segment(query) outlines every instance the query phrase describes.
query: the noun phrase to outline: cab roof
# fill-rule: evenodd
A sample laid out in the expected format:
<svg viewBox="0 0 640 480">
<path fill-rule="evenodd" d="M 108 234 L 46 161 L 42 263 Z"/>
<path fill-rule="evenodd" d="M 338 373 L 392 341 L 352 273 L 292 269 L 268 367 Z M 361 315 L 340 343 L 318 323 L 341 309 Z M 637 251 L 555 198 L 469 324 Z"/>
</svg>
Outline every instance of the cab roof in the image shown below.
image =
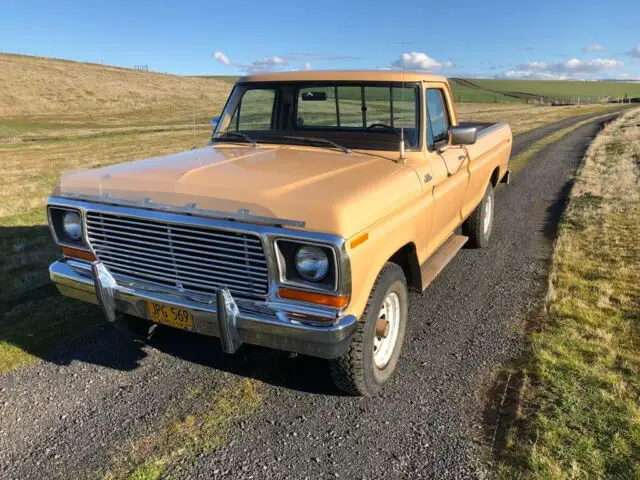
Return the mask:
<svg viewBox="0 0 640 480">
<path fill-rule="evenodd" d="M 276 82 L 299 81 L 350 81 L 383 82 L 416 82 L 420 81 L 433 82 L 447 82 L 445 77 L 417 71 L 383 70 L 338 70 L 312 71 L 301 71 L 262 73 L 249 75 L 239 78 L 237 82 Z"/>
</svg>

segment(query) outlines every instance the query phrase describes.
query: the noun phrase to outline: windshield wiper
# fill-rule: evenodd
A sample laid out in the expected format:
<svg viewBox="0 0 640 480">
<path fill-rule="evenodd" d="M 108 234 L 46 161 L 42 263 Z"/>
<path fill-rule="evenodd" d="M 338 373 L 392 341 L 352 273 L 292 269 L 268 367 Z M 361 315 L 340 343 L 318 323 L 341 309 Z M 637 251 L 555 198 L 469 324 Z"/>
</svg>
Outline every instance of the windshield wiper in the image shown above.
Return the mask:
<svg viewBox="0 0 640 480">
<path fill-rule="evenodd" d="M 217 136 L 215 136 L 211 139 L 213 140 L 226 137 L 236 137 L 244 139 L 246 142 L 251 143 L 253 147 L 258 147 L 258 143 L 251 137 L 247 134 L 241 132 L 235 131 L 227 131 L 223 132 Z"/>
<path fill-rule="evenodd" d="M 329 145 L 334 147 L 340 150 L 344 153 L 348 154 L 352 153 L 352 150 L 344 146 L 330 140 L 324 138 L 314 137 L 292 136 L 281 136 L 279 137 L 285 139 L 298 140 L 303 141 L 311 143 L 321 143 Z"/>
</svg>

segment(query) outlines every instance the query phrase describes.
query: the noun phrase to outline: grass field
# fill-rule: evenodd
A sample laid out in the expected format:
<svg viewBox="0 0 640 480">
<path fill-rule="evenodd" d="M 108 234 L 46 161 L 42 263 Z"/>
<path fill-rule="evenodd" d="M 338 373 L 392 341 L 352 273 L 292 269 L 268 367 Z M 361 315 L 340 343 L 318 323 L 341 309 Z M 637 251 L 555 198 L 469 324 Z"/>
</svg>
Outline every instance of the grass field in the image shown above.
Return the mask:
<svg viewBox="0 0 640 480">
<path fill-rule="evenodd" d="M 640 246 L 640 110 L 635 109 L 606 128 L 591 145 L 572 191 L 567 210 L 562 220 L 552 265 L 546 310 L 534 319 L 531 326 L 529 357 L 513 369 L 512 374 L 523 376 L 517 419 L 507 436 L 507 448 L 499 468 L 504 478 L 607 478 L 638 479 L 640 475 Z"/>
<path fill-rule="evenodd" d="M 104 66 L 0 54 L 0 164 L 3 172 L 0 178 L 0 303 L 0 372 L 45 355 L 54 345 L 68 340 L 103 319 L 97 308 L 52 295 L 46 267 L 60 252 L 50 238 L 45 219 L 45 200 L 63 172 L 70 169 L 94 167 L 174 152 L 205 144 L 211 134 L 208 117 L 219 113 L 231 88 L 230 83 L 214 78 L 195 78 L 139 72 Z M 511 103 L 507 104 L 461 104 L 458 111 L 464 120 L 489 121 L 507 120 L 516 134 L 568 117 L 608 111 L 608 106 L 548 107 Z M 193 104 L 197 105 L 195 129 L 193 123 Z"/>
<path fill-rule="evenodd" d="M 640 83 L 630 83 L 593 81 L 518 80 L 492 79 L 473 79 L 472 82 L 482 87 L 494 90 L 503 91 L 519 92 L 561 99 L 567 99 L 581 97 L 581 101 L 586 104 L 589 99 L 593 102 L 598 98 L 607 97 L 623 97 L 627 95 L 633 98 L 640 98 Z"/>
<path fill-rule="evenodd" d="M 623 98 L 627 95 L 632 98 L 640 98 L 640 82 L 634 82 L 578 81 L 487 79 L 468 79 L 473 83 L 483 88 L 473 88 L 455 80 L 450 82 L 454 97 L 458 102 L 481 103 L 526 103 L 525 99 L 505 95 L 498 92 L 518 92 L 561 100 L 574 99 L 580 98 L 581 103 L 597 103 L 598 99 L 611 98 L 609 99 Z M 210 76 L 201 78 L 214 79 L 231 85 L 240 77 L 234 76 Z"/>
<path fill-rule="evenodd" d="M 207 124 L 211 116 L 219 113 L 231 88 L 228 83 L 212 78 L 188 77 L 136 71 L 107 66 L 16 55 L 0 54 L 0 144 L 21 141 L 36 141 L 41 137 L 59 136 L 64 130 L 64 137 L 103 134 L 106 129 L 117 132 L 134 128 L 187 128 L 193 124 L 195 118 L 197 124 Z"/>
<path fill-rule="evenodd" d="M 460 82 L 454 81 L 450 81 L 450 86 L 455 99 L 459 104 L 464 103 L 522 103 L 523 100 L 494 92 L 485 91 L 478 88 L 472 88 Z"/>
</svg>

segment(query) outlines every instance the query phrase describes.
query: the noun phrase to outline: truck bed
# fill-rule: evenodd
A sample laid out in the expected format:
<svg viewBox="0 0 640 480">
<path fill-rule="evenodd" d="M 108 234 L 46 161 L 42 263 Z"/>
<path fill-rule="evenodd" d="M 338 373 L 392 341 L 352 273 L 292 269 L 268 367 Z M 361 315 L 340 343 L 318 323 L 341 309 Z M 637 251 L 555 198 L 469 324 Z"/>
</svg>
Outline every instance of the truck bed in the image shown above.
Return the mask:
<svg viewBox="0 0 640 480">
<path fill-rule="evenodd" d="M 481 137 L 501 127 L 506 124 L 503 122 L 460 122 L 459 126 L 466 127 L 478 127 L 478 137 Z"/>
</svg>

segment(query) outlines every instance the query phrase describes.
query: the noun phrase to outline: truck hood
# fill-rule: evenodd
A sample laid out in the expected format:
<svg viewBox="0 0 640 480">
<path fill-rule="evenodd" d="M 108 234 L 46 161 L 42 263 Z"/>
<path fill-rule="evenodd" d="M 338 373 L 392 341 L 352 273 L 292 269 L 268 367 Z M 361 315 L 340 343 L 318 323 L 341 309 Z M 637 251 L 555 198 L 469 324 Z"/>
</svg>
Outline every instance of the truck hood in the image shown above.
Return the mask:
<svg viewBox="0 0 640 480">
<path fill-rule="evenodd" d="M 374 222 L 400 208 L 420 194 L 421 185 L 414 170 L 383 157 L 357 153 L 347 154 L 326 149 L 269 145 L 256 148 L 232 145 L 217 145 L 189 151 L 95 169 L 70 172 L 63 175 L 59 188 L 54 195 L 78 197 L 91 196 L 108 197 L 110 203 L 141 201 L 183 208 L 188 205 L 201 209 L 234 213 L 249 210 L 251 215 L 301 221 L 306 230 L 331 233 L 348 238 Z"/>
</svg>

